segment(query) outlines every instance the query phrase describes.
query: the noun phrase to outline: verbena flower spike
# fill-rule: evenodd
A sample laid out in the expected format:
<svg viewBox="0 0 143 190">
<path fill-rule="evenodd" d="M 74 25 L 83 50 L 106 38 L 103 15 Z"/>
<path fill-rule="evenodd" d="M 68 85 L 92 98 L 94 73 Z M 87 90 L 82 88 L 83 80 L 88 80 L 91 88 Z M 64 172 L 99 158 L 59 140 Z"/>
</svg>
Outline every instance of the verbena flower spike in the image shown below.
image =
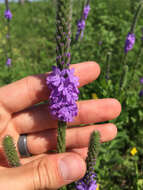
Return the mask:
<svg viewBox="0 0 143 190">
<path fill-rule="evenodd" d="M 90 0 L 87 0 L 87 1 L 83 9 L 82 15 L 80 19 L 77 24 L 77 28 L 76 39 L 77 42 L 79 39 L 80 38 L 82 38 L 84 34 L 85 24 L 86 26 L 86 20 L 88 16 L 90 9 Z"/>
<path fill-rule="evenodd" d="M 110 60 L 111 62 L 112 53 L 110 52 L 107 53 L 106 62 L 106 74 L 105 75 L 106 81 L 107 83 L 110 78 Z"/>
<path fill-rule="evenodd" d="M 142 4 L 143 2 L 142 1 L 140 2 L 134 17 L 133 22 L 131 26 L 130 32 L 128 34 L 126 38 L 124 50 L 125 54 L 129 53 L 127 52 L 131 50 L 132 50 L 133 47 L 135 43 L 135 36 L 134 32 L 138 18 L 142 8 Z"/>
<path fill-rule="evenodd" d="M 12 18 L 12 14 L 10 10 L 9 9 L 5 10 L 5 11 L 4 15 L 6 19 L 11 20 Z"/>
<path fill-rule="evenodd" d="M 96 190 L 97 188 L 97 175 L 96 175 L 94 167 L 95 167 L 97 157 L 99 152 L 100 146 L 100 136 L 99 132 L 93 132 L 91 136 L 88 150 L 88 156 L 86 160 L 87 166 L 87 171 L 84 177 L 80 180 L 76 182 L 76 190 Z"/>
<path fill-rule="evenodd" d="M 9 0 L 5 0 L 5 3 L 6 9 L 4 13 L 5 18 L 9 20 L 13 19 L 12 18 L 12 14 L 9 8 L 8 1 Z"/>
<path fill-rule="evenodd" d="M 128 51 L 132 50 L 133 47 L 135 43 L 135 34 L 133 33 L 128 33 L 127 37 L 126 38 L 124 50 L 127 55 Z"/>
<path fill-rule="evenodd" d="M 124 67 L 123 71 L 120 78 L 119 87 L 119 92 L 117 92 L 121 94 L 120 95 L 122 94 L 120 93 L 121 91 L 125 86 L 123 87 L 124 84 L 128 84 L 126 83 L 128 82 L 123 80 L 127 80 L 127 76 L 126 78 L 128 70 L 127 67 L 128 67 L 126 61 L 127 63 L 127 56 L 128 52 L 132 50 L 135 43 L 135 36 L 134 32 L 135 30 L 136 24 L 138 20 L 139 15 L 140 15 L 143 3 L 143 1 L 140 1 L 140 2 L 134 16 L 132 24 L 129 32 L 126 38 L 124 49 L 124 54 L 123 58 L 122 67 Z"/>
<path fill-rule="evenodd" d="M 58 120 L 57 141 L 57 152 L 60 153 L 65 152 L 66 146 L 65 138 L 66 124 L 68 122 L 72 122 L 75 116 L 77 115 L 78 111 L 76 102 L 78 99 L 79 90 L 77 88 L 79 84 L 78 79 L 74 74 L 74 69 L 69 69 L 69 65 L 71 64 L 71 54 L 70 50 L 71 46 L 71 33 L 72 11 L 72 0 L 57 0 L 57 5 L 56 28 L 56 39 L 57 45 L 56 52 L 57 56 L 56 57 L 56 61 L 57 65 L 52 67 L 52 71 L 46 79 L 46 83 L 51 92 L 50 94 L 49 101 L 49 109 L 52 116 L 54 119 Z M 84 8 L 81 25 L 78 27 L 83 28 L 84 24 L 84 22 L 87 18 L 90 9 L 89 5 L 89 1 L 87 1 L 87 3 L 85 7 Z M 66 187 L 63 187 L 59 189 L 66 189 Z"/>
<path fill-rule="evenodd" d="M 11 65 L 11 59 L 9 57 L 6 62 L 6 66 L 10 67 Z"/>
<path fill-rule="evenodd" d="M 12 59 L 11 61 L 10 55 L 9 57 L 11 47 L 10 36 L 10 21 L 12 18 L 12 14 L 9 8 L 8 0 L 5 0 L 5 3 L 6 9 L 4 13 L 4 17 L 7 19 L 7 23 L 8 31 L 6 35 L 7 42 L 7 46 L 6 59 L 6 66 L 10 67 L 11 65 Z"/>
<path fill-rule="evenodd" d="M 47 77 L 46 82 L 51 92 L 49 99 L 49 105 L 51 116 L 57 120 L 58 120 L 58 129 L 57 134 L 58 132 L 57 141 L 57 152 L 61 153 L 66 151 L 65 150 L 65 140 L 66 122 L 71 122 L 77 114 L 78 110 L 77 109 L 76 101 L 78 100 L 78 95 L 79 91 L 77 87 L 79 84 L 78 79 L 74 74 L 74 69 L 69 69 L 69 66 L 71 62 L 71 55 L 70 51 L 71 41 L 71 31 L 72 9 L 72 0 L 57 0 L 57 7 L 56 26 L 57 30 L 56 31 L 56 38 L 57 44 L 56 53 L 57 55 L 56 60 L 57 66 L 53 66 L 53 68 L 51 74 Z"/>
<path fill-rule="evenodd" d="M 20 162 L 17 151 L 16 150 L 13 140 L 14 139 L 10 136 L 5 136 L 3 140 L 3 147 L 5 155 L 9 164 L 9 166 L 13 167 L 17 167 L 21 165 Z"/>
<path fill-rule="evenodd" d="M 56 119 L 63 122 L 69 122 L 73 121 L 73 119 L 77 114 L 77 107 L 76 102 L 78 99 L 78 95 L 79 91 L 77 87 L 79 84 L 78 79 L 74 74 L 74 69 L 69 69 L 70 61 L 70 46 L 71 38 L 70 40 L 71 30 L 71 20 L 72 14 L 71 16 L 72 8 L 72 0 L 67 1 L 65 0 L 58 0 L 57 3 L 57 35 L 56 33 L 57 46 L 56 50 L 57 54 L 56 63 L 57 61 L 57 66 L 53 66 L 53 70 L 49 76 L 47 77 L 46 82 L 51 92 L 49 99 L 50 99 L 50 104 L 49 104 L 51 115 Z"/>
</svg>

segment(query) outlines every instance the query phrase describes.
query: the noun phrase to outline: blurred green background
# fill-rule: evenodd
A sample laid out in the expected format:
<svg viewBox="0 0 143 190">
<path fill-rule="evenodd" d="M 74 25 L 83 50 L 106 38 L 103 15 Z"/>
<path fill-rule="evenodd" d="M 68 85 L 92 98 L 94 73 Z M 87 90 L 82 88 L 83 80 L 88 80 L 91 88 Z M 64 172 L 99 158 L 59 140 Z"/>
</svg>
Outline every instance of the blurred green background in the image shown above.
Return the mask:
<svg viewBox="0 0 143 190">
<path fill-rule="evenodd" d="M 117 125 L 118 129 L 118 136 L 112 141 L 107 143 L 103 143 L 96 165 L 96 171 L 98 176 L 99 190 L 143 190 L 143 97 L 139 97 L 139 93 L 143 88 L 143 84 L 140 84 L 140 78 L 143 77 L 143 55 L 141 50 L 142 46 L 143 26 L 143 9 L 140 15 L 135 29 L 136 41 L 134 48 L 128 54 L 126 61 L 126 68 L 123 64 L 125 38 L 129 31 L 139 2 L 139 0 L 91 0 L 91 11 L 86 23 L 86 28 L 84 32 L 84 37 L 81 42 L 72 48 L 72 64 L 80 62 L 92 60 L 98 62 L 101 68 L 101 74 L 97 81 L 82 88 L 80 95 L 80 99 L 92 99 L 95 92 L 98 98 L 106 98 L 113 97 L 118 99 L 122 105 L 122 113 L 116 120 L 110 121 Z M 12 59 L 12 67 L 8 68 L 5 64 L 7 47 L 6 36 L 8 28 L 7 23 L 3 15 L 5 8 L 4 4 L 1 4 L 0 15 L 0 86 L 5 85 L 26 76 L 46 72 L 51 70 L 51 66 L 55 63 L 56 53 L 55 28 L 56 9 L 54 0 L 48 1 L 29 2 L 27 0 L 23 5 L 13 2 L 10 3 L 10 7 L 13 17 L 10 23 L 11 43 L 11 49 L 8 54 Z M 72 31 L 74 37 L 76 33 L 76 22 L 80 17 L 82 5 L 83 0 L 78 1 L 74 0 L 73 19 Z M 133 148 L 136 148 L 137 152 L 134 156 L 130 153 Z M 120 80 L 123 79 L 123 85 L 120 89 Z"/>
</svg>

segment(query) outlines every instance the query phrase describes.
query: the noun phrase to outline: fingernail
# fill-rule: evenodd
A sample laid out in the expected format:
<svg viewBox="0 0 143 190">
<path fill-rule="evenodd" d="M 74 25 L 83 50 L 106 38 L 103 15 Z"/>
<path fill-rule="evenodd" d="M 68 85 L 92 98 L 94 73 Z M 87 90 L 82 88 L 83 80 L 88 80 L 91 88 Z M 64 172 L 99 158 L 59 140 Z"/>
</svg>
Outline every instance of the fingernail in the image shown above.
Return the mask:
<svg viewBox="0 0 143 190">
<path fill-rule="evenodd" d="M 85 169 L 85 165 L 84 161 L 77 156 L 71 155 L 72 156 L 67 156 L 63 157 L 60 161 L 59 159 L 59 166 L 61 174 L 64 180 L 68 180 L 73 181 L 77 179 L 78 179 L 84 175 Z"/>
</svg>

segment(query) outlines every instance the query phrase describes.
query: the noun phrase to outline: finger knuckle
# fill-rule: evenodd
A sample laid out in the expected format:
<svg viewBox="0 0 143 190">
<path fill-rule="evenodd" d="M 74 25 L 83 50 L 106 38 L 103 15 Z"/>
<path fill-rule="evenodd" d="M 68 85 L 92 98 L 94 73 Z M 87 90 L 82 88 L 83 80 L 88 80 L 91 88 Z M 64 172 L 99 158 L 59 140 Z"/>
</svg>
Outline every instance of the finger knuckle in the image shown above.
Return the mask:
<svg viewBox="0 0 143 190">
<path fill-rule="evenodd" d="M 46 189 L 44 188 L 52 189 L 57 187 L 58 188 L 59 181 L 57 180 L 59 180 L 58 169 L 54 166 L 56 166 L 55 161 L 54 163 L 49 159 L 46 158 L 48 157 L 43 157 L 43 158 L 36 162 L 36 166 L 34 168 L 37 170 L 34 173 L 34 175 L 37 175 L 33 178 L 35 179 L 34 184 L 35 189 Z"/>
<path fill-rule="evenodd" d="M 34 86 L 32 80 L 33 82 L 33 76 L 32 75 L 27 77 L 23 80 L 25 80 L 26 88 L 27 93 L 26 93 L 28 97 L 29 100 L 33 99 L 33 96 L 34 92 L 33 94 L 34 90 Z"/>
<path fill-rule="evenodd" d="M 10 113 L 5 109 L 5 107 L 0 104 L 0 125 L 1 123 L 0 128 L 2 133 L 2 129 L 3 129 L 7 126 L 9 121 L 10 121 L 11 117 Z"/>
</svg>

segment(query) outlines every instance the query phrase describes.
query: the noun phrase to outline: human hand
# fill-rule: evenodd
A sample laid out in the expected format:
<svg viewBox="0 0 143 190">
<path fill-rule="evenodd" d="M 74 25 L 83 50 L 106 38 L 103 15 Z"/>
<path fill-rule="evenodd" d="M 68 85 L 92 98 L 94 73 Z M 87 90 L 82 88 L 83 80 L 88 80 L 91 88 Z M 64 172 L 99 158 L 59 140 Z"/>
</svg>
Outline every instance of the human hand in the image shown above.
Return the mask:
<svg viewBox="0 0 143 190">
<path fill-rule="evenodd" d="M 120 114 L 121 108 L 120 103 L 114 99 L 104 99 L 81 101 L 77 102 L 79 111 L 78 115 L 73 122 L 68 124 L 69 127 L 66 132 L 66 142 L 67 152 L 62 154 L 46 154 L 46 152 L 56 148 L 56 135 L 57 121 L 54 121 L 49 114 L 48 104 L 34 105 L 48 99 L 49 91 L 46 86 L 45 79 L 48 74 L 40 74 L 42 75 L 30 76 L 21 80 L 0 88 L 0 164 L 0 189 L 9 190 L 35 190 L 47 188 L 48 189 L 57 189 L 62 186 L 68 184 L 81 178 L 84 176 L 86 169 L 85 160 L 90 135 L 95 130 L 99 130 L 101 137 L 101 142 L 105 142 L 113 139 L 116 135 L 117 131 L 116 126 L 110 123 L 106 124 L 86 126 L 89 124 L 100 122 L 102 122 L 116 118 Z M 2 144 L 2 140 L 4 136 L 8 135 L 12 136 L 16 144 L 20 134 L 27 134 L 27 145 L 29 152 L 34 156 L 20 159 L 22 166 L 15 168 L 8 168 L 3 152 Z M 97 78 L 100 72 L 99 66 L 94 62 L 86 62 L 70 66 L 75 68 L 75 75 L 79 77 L 80 87 L 91 82 Z M 73 127 L 81 124 L 86 124 L 82 127 Z"/>
</svg>

